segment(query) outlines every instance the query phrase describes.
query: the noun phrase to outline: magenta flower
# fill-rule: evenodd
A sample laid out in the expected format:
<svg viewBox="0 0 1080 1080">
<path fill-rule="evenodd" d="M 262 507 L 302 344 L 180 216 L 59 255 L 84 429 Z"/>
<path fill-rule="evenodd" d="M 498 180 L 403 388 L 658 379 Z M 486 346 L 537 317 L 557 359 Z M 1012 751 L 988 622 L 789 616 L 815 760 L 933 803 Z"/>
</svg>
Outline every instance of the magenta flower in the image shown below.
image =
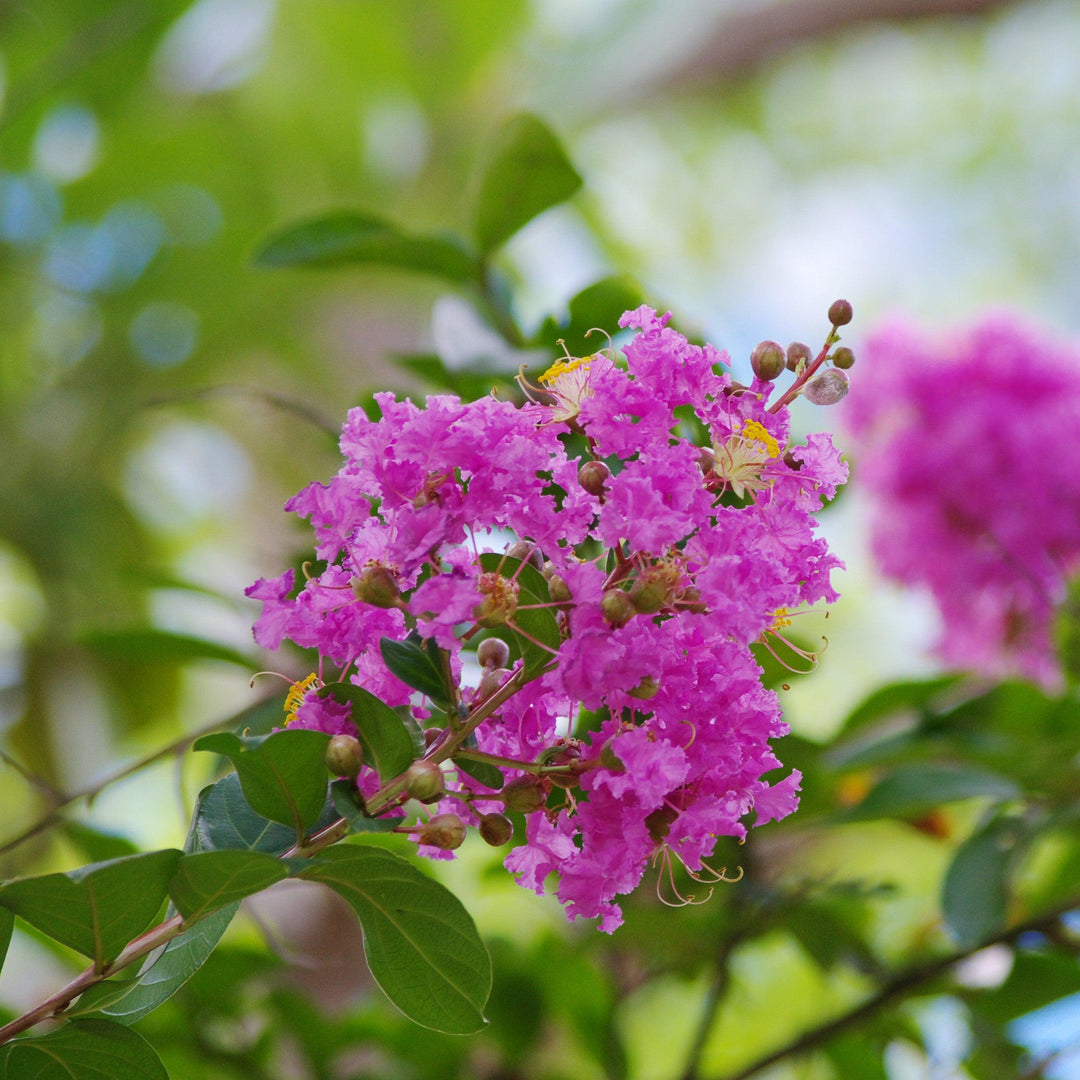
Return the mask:
<svg viewBox="0 0 1080 1080">
<path fill-rule="evenodd" d="M 1072 433 L 1080 432 L 1080 348 L 1062 343 L 1013 315 L 996 313 L 957 333 L 931 336 L 897 320 L 882 327 L 868 340 L 862 374 L 849 398 L 845 416 L 855 434 L 860 476 L 873 501 L 873 550 L 886 574 L 903 583 L 929 589 L 941 613 L 944 629 L 937 648 L 945 663 L 995 676 L 1019 674 L 1053 688 L 1061 679 L 1051 640 L 1055 607 L 1064 597 L 1067 577 L 1080 567 L 1080 473 L 1066 448 Z"/>
</svg>

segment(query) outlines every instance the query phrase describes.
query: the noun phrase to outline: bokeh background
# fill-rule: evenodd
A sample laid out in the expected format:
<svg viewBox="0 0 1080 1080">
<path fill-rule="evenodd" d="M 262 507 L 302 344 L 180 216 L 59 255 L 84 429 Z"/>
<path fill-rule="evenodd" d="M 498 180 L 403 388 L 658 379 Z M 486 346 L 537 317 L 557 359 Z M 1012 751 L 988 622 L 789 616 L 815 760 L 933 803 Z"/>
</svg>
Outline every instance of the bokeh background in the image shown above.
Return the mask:
<svg viewBox="0 0 1080 1080">
<path fill-rule="evenodd" d="M 400 357 L 437 354 L 455 378 L 505 381 L 521 361 L 543 366 L 558 352 L 522 346 L 585 285 L 618 274 L 684 330 L 728 349 L 738 372 L 758 339 L 822 341 L 829 302 L 845 295 L 857 312 L 848 344 L 890 311 L 941 327 L 992 306 L 1013 306 L 1067 337 L 1080 335 L 1080 4 L 1066 0 L 756 0 L 0 0 L 0 815 L 0 876 L 65 868 L 137 845 L 181 844 L 193 798 L 211 766 L 170 753 L 125 780 L 103 781 L 280 690 L 272 676 L 248 686 L 257 668 L 304 675 L 300 657 L 258 655 L 243 587 L 301 558 L 308 533 L 279 509 L 288 495 L 338 469 L 335 434 L 345 410 L 379 389 L 429 393 L 430 368 Z M 841 742 L 859 702 L 883 683 L 939 675 L 929 648 L 937 628 L 930 603 L 879 580 L 868 557 L 857 479 L 822 525 L 849 567 L 827 627 L 809 615 L 799 629 L 809 641 L 830 637 L 819 669 L 784 696 L 795 736 L 779 754 L 821 781 L 806 797 L 804 821 L 768 827 L 735 859 L 750 875 L 705 906 L 668 911 L 646 881 L 613 939 L 565 922 L 556 902 L 515 889 L 491 852 L 472 849 L 440 874 L 465 898 L 497 960 L 489 1031 L 466 1041 L 422 1033 L 395 1015 L 367 985 L 355 935 L 325 897 L 286 891 L 257 904 L 187 991 L 140 1025 L 178 1077 L 735 1077 L 805 1033 L 819 1032 L 760 1076 L 812 1078 L 1067 1076 L 1080 1027 L 1068 998 L 1080 985 L 1068 920 L 976 950 L 943 924 L 941 891 L 948 866 L 986 808 L 976 797 L 857 825 L 841 817 L 877 776 Z M 519 340 L 438 280 L 379 268 L 267 269 L 252 256 L 280 225 L 334 208 L 376 211 L 410 230 L 466 232 L 476 179 L 498 127 L 519 110 L 535 111 L 555 131 L 585 181 L 582 191 L 515 235 L 496 260 Z M 1061 832 L 1010 867 L 1006 934 L 1078 887 L 1076 844 Z M 15 1012 L 64 979 L 71 959 L 21 931 L 0 984 L 0 1005 Z M 797 425 L 842 430 L 843 412 L 800 404 Z M 933 963 L 961 947 L 975 954 L 966 969 L 935 975 Z M 900 704 L 944 716 L 924 682 Z M 1012 712 L 1043 708 L 1033 688 L 1016 688 Z M 907 971 L 923 975 L 880 997 Z"/>
</svg>

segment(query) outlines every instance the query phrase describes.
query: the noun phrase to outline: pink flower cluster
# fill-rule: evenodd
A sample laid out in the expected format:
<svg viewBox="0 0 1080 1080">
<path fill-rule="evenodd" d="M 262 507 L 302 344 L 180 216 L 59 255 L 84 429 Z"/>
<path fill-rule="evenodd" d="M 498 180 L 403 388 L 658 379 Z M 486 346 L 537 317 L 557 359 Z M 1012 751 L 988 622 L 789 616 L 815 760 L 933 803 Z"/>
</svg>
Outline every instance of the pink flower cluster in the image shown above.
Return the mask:
<svg viewBox="0 0 1080 1080">
<path fill-rule="evenodd" d="M 944 628 L 938 651 L 946 663 L 995 676 L 1018 674 L 1052 687 L 1061 679 L 1051 637 L 1055 607 L 1064 597 L 1067 577 L 1080 567 L 1080 474 L 1066 444 L 1080 432 L 1080 351 L 1008 314 L 994 314 L 951 336 L 928 335 L 899 320 L 882 327 L 867 342 L 865 372 L 848 400 L 844 416 L 854 433 L 861 489 L 873 494 L 873 549 L 885 572 L 902 583 L 929 588 L 941 612 Z"/>
<path fill-rule="evenodd" d="M 794 609 L 837 597 L 828 580 L 838 561 L 815 534 L 815 515 L 848 472 L 827 434 L 790 446 L 787 410 L 768 408 L 771 382 L 738 387 L 721 368 L 728 358 L 710 346 L 693 346 L 647 306 L 625 314 L 619 326 L 637 329 L 620 362 L 607 353 L 557 362 L 520 407 L 491 397 L 471 403 L 436 395 L 422 406 L 378 394 L 381 420 L 353 409 L 340 438 L 346 464 L 328 484 L 311 484 L 287 508 L 311 519 L 326 568 L 296 591 L 292 572 L 253 584 L 248 594 L 264 602 L 255 640 L 271 649 L 289 637 L 392 706 L 410 704 L 420 723 L 441 728 L 448 718 L 395 677 L 380 657 L 379 639 L 403 640 L 412 629 L 447 650 L 460 716 L 482 715 L 472 747 L 501 765 L 508 786 L 492 789 L 449 762 L 449 791 L 433 810 L 474 824 L 491 811 L 526 811 L 525 837 L 505 861 L 522 885 L 540 891 L 552 871 L 570 918 L 597 917 L 608 932 L 622 922 L 614 897 L 635 889 L 653 855 L 671 853 L 696 872 L 722 835 L 743 837 L 751 810 L 758 824 L 789 814 L 797 805 L 798 772 L 772 782 L 762 778 L 780 766 L 769 741 L 788 730 L 749 648 Z M 522 678 L 522 661 L 470 681 L 465 660 L 482 630 L 517 645 L 542 645 L 550 660 Z M 528 572 L 558 631 L 541 643 L 529 634 L 523 569 Z M 312 692 L 296 712 L 296 723 L 339 732 L 349 723 Z M 494 573 L 484 551 L 504 553 L 514 543 L 518 557 Z M 520 686 L 488 714 L 476 711 L 515 678 Z M 373 792 L 378 782 L 361 776 L 361 790 Z"/>
</svg>

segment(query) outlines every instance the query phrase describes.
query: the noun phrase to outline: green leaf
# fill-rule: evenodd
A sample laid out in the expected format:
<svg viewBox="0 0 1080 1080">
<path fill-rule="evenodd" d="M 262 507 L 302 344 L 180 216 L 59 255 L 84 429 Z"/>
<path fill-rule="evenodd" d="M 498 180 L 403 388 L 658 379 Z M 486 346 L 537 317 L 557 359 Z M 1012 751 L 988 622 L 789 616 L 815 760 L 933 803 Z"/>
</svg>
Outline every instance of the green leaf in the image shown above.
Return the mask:
<svg viewBox="0 0 1080 1080">
<path fill-rule="evenodd" d="M 330 790 L 331 800 L 338 814 L 347 821 L 352 832 L 388 832 L 404 822 L 405 817 L 382 818 L 370 817 L 364 814 L 355 797 L 355 791 L 350 780 L 342 778 L 331 783 Z"/>
<path fill-rule="evenodd" d="M 503 772 L 497 767 L 487 762 L 475 761 L 460 755 L 456 755 L 451 758 L 456 767 L 480 783 L 494 790 L 499 790 L 503 787 L 505 780 Z"/>
<path fill-rule="evenodd" d="M 0 887 L 0 903 L 47 935 L 92 959 L 96 969 L 101 970 L 112 961 L 129 942 L 147 928 L 161 908 L 181 852 L 174 848 L 90 865 L 68 873 L 57 873 L 11 881 Z"/>
<path fill-rule="evenodd" d="M 1008 877 L 1015 847 L 1017 824 L 1007 820 L 996 820 L 967 838 L 957 849 L 944 879 L 942 893 L 942 907 L 947 927 L 960 947 L 966 949 L 976 946 L 1002 928 L 1006 921 L 1008 902 Z"/>
<path fill-rule="evenodd" d="M 84 857 L 94 862 L 101 862 L 139 853 L 137 846 L 127 838 L 103 832 L 77 821 L 64 820 L 61 827 L 64 836 L 76 846 Z"/>
<path fill-rule="evenodd" d="M 407 685 L 419 691 L 444 709 L 452 700 L 452 693 L 446 682 L 440 649 L 433 639 L 424 640 L 414 632 L 404 641 L 396 641 L 387 637 L 380 638 L 380 652 L 384 661 L 391 672 Z"/>
<path fill-rule="evenodd" d="M 14 923 L 14 913 L 5 907 L 0 907 L 0 969 L 3 966 L 10 943 L 13 931 Z"/>
<path fill-rule="evenodd" d="M 136 1080 L 168 1080 L 166 1070 L 150 1045 L 139 1035 L 128 1028 L 109 1021 L 88 1019 L 73 1021 L 42 1037 L 20 1039 L 5 1045 L 0 1053 L 0 1079 L 5 1080 Z"/>
<path fill-rule="evenodd" d="M 232 648 L 196 637 L 149 628 L 134 628 L 108 631 L 97 630 L 83 635 L 79 642 L 104 661 L 174 666 L 200 660 L 214 660 L 230 663 L 251 671 L 252 658 Z"/>
<path fill-rule="evenodd" d="M 482 1010 L 491 988 L 491 962 L 469 914 L 453 894 L 397 856 L 377 848 L 345 845 L 326 850 L 299 876 L 328 885 L 345 898 L 357 912 L 363 929 L 365 953 L 372 974 L 389 999 L 410 1019 L 426 1027 L 453 1034 L 468 1034 L 479 1030 L 486 1024 Z"/>
<path fill-rule="evenodd" d="M 531 340 L 538 346 L 550 347 L 557 339 L 565 342 L 567 350 L 573 356 L 587 355 L 608 344 L 602 334 L 589 334 L 593 329 L 606 330 L 613 335 L 617 331 L 619 319 L 625 311 L 634 309 L 645 302 L 640 287 L 625 277 L 603 278 L 584 288 L 569 301 L 569 318 L 561 323 L 553 318 L 547 319 Z"/>
<path fill-rule="evenodd" d="M 475 210 L 473 232 L 483 255 L 490 253 L 541 212 L 571 197 L 582 186 L 582 180 L 554 135 L 540 119 L 530 114 L 522 114 L 510 120 L 497 135 L 489 161 L 481 178 Z"/>
<path fill-rule="evenodd" d="M 333 683 L 322 687 L 318 692 L 321 697 L 332 696 L 338 701 L 351 703 L 351 720 L 357 727 L 359 739 L 363 747 L 365 763 L 374 767 L 383 783 L 405 772 L 414 759 L 413 739 L 396 711 L 365 689 L 350 683 Z"/>
<path fill-rule="evenodd" d="M 1020 795 L 1020 787 L 1007 778 L 987 770 L 957 765 L 924 763 L 897 766 L 875 785 L 861 802 L 839 816 L 840 820 L 851 821 L 890 817 L 905 818 L 917 817 L 942 804 L 974 797 L 985 797 L 1000 801 L 1015 799 Z"/>
<path fill-rule="evenodd" d="M 280 731 L 264 736 L 241 737 L 227 731 L 202 737 L 193 744 L 193 749 L 219 753 L 229 758 L 236 768 L 243 794 L 253 810 L 269 819 L 289 826 L 302 838 L 305 829 L 319 819 L 325 804 L 328 780 L 323 756 L 330 735 L 318 731 L 294 729 Z"/>
<path fill-rule="evenodd" d="M 979 1020 L 997 1026 L 1003 1026 L 1013 1019 L 1080 991 L 1080 968 L 1074 956 L 1059 953 L 1018 950 L 1014 953 L 1011 971 L 1002 984 L 979 994 L 971 995 L 969 1000 Z"/>
<path fill-rule="evenodd" d="M 237 901 L 212 913 L 147 957 L 137 977 L 130 979 L 110 979 L 90 988 L 68 1012 L 69 1017 L 97 1013 L 123 1024 L 133 1024 L 152 1011 L 174 994 L 195 974 L 214 950 L 240 907 Z"/>
<path fill-rule="evenodd" d="M 201 919 L 211 912 L 262 890 L 287 877 L 290 871 L 284 862 L 268 854 L 253 851 L 220 850 L 188 854 L 181 859 L 169 888 L 169 893 L 178 912 L 189 922 Z"/>
<path fill-rule="evenodd" d="M 293 830 L 255 813 L 245 800 L 237 773 L 230 773 L 200 793 L 192 827 L 193 835 L 187 846 L 193 851 L 212 850 L 253 850 L 278 855 L 295 845 L 296 836 Z"/>
<path fill-rule="evenodd" d="M 526 678 L 534 678 L 552 663 L 554 652 L 560 648 L 561 638 L 553 608 L 537 606 L 551 603 L 547 582 L 539 571 L 532 565 L 496 552 L 480 554 L 481 568 L 486 572 L 497 572 L 503 577 L 516 580 L 519 588 L 518 609 L 511 622 L 525 633 L 519 633 L 511 627 L 495 631 L 510 644 L 512 661 L 523 656 Z"/>
<path fill-rule="evenodd" d="M 454 238 L 411 235 L 379 217 L 362 212 L 336 211 L 287 226 L 271 236 L 255 255 L 256 264 L 266 267 L 324 267 L 348 264 L 389 266 L 436 276 L 453 283 L 475 281 L 478 272 L 475 261 Z"/>
<path fill-rule="evenodd" d="M 876 690 L 860 703 L 846 718 L 842 730 L 846 733 L 865 726 L 873 721 L 903 712 L 923 713 L 937 697 L 960 682 L 960 676 L 948 675 L 926 680 L 906 681 L 889 684 Z"/>
</svg>

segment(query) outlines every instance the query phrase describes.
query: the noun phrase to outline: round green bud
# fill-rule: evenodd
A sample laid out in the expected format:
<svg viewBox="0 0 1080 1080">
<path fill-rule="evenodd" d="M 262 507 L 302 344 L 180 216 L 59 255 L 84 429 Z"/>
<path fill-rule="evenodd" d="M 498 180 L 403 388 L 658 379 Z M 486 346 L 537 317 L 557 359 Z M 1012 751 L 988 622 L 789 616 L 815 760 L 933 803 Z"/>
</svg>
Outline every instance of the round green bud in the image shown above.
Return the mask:
<svg viewBox="0 0 1080 1080">
<path fill-rule="evenodd" d="M 807 400 L 816 405 L 830 405 L 838 403 L 847 395 L 849 388 L 848 377 L 844 371 L 835 369 L 826 369 L 813 377 L 806 385 L 803 392 Z"/>
<path fill-rule="evenodd" d="M 389 609 L 401 606 L 402 602 L 400 592 L 394 575 L 388 568 L 378 564 L 372 564 L 364 569 L 363 573 L 350 579 L 350 585 L 354 595 L 357 599 L 377 607 Z"/>
<path fill-rule="evenodd" d="M 542 553 L 537 545 L 525 540 L 521 540 L 512 545 L 506 553 L 509 557 L 525 561 L 532 565 L 538 570 L 542 568 L 544 560 Z"/>
<path fill-rule="evenodd" d="M 339 777 L 354 779 L 359 775 L 363 762 L 363 750 L 361 744 L 355 737 L 343 734 L 332 736 L 327 744 L 324 755 L 325 764 L 329 772 Z"/>
<path fill-rule="evenodd" d="M 427 803 L 438 801 L 445 793 L 445 780 L 442 770 L 437 763 L 423 758 L 414 762 L 405 773 L 406 791 L 409 797 Z"/>
<path fill-rule="evenodd" d="M 504 786 L 499 794 L 507 811 L 526 813 L 534 812 L 545 805 L 547 797 L 547 787 L 543 782 L 532 776 L 522 776 L 510 781 Z"/>
<path fill-rule="evenodd" d="M 851 368 L 855 361 L 855 355 L 852 349 L 844 346 L 840 346 L 834 351 L 831 358 L 833 365 L 837 368 L 846 370 Z"/>
<path fill-rule="evenodd" d="M 763 341 L 754 348 L 751 354 L 751 365 L 755 375 L 759 379 L 763 381 L 773 381 L 785 370 L 786 358 L 784 349 L 776 341 Z"/>
<path fill-rule="evenodd" d="M 514 831 L 512 822 L 505 815 L 498 813 L 489 813 L 480 816 L 479 825 L 479 831 L 482 838 L 489 845 L 495 847 L 503 846 L 511 840 Z"/>
<path fill-rule="evenodd" d="M 578 477 L 581 487 L 590 494 L 599 497 L 604 493 L 606 484 L 611 475 L 609 467 L 600 460 L 592 460 L 583 464 L 579 470 Z"/>
<path fill-rule="evenodd" d="M 786 351 L 786 366 L 788 370 L 795 371 L 800 363 L 809 364 L 812 355 L 810 347 L 804 343 L 796 341 L 789 344 Z"/>
<path fill-rule="evenodd" d="M 459 847 L 464 840 L 466 833 L 466 826 L 457 814 L 447 813 L 435 815 L 418 830 L 418 838 L 420 843 L 436 847 L 445 850 L 453 850 Z"/>
<path fill-rule="evenodd" d="M 498 637 L 490 637 L 480 642 L 477 651 L 477 660 L 484 668 L 502 668 L 506 666 L 510 657 L 510 650 L 508 644 Z"/>
<path fill-rule="evenodd" d="M 605 592 L 601 601 L 601 611 L 605 620 L 616 628 L 624 626 L 634 615 L 637 610 L 629 595 L 620 588 L 612 588 Z"/>
<path fill-rule="evenodd" d="M 659 685 L 654 677 L 646 675 L 639 684 L 627 692 L 629 696 L 638 700 L 649 700 L 655 697 L 659 690 Z"/>
<path fill-rule="evenodd" d="M 828 319 L 835 328 L 849 324 L 852 320 L 853 316 L 853 311 L 851 303 L 844 299 L 837 299 L 830 307 L 828 311 Z"/>
<path fill-rule="evenodd" d="M 569 587 L 564 579 L 558 574 L 553 572 L 548 576 L 549 594 L 552 602 L 558 604 L 565 604 L 572 601 L 572 594 Z"/>
</svg>

